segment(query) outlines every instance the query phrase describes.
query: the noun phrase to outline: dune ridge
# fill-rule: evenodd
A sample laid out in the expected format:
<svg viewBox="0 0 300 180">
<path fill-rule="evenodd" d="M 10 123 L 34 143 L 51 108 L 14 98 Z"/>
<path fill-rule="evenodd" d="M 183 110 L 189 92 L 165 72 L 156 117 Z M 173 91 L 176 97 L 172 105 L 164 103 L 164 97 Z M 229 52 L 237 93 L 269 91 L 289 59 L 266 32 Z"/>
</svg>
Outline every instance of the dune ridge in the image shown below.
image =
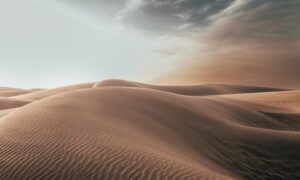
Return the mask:
<svg viewBox="0 0 300 180">
<path fill-rule="evenodd" d="M 143 88 L 150 89 L 179 94 L 185 95 L 196 96 L 214 95 L 227 94 L 237 94 L 244 93 L 263 92 L 267 92 L 284 91 L 285 89 L 272 88 L 268 87 L 247 86 L 239 85 L 231 85 L 213 84 L 209 84 L 178 86 L 174 86 L 156 85 L 152 85 L 140 83 L 121 80 L 106 80 L 98 83 L 95 83 L 94 88 L 101 87 L 128 87 Z"/>
<path fill-rule="evenodd" d="M 180 179 L 300 179 L 300 136 L 299 129 L 300 125 L 298 100 L 300 96 L 300 92 L 260 87 L 219 85 L 174 86 L 157 86 L 118 80 L 111 80 L 98 83 L 90 83 L 34 92 L 3 99 L 10 105 L 1 105 L 0 118 L 0 179 Z M 284 107 L 277 104 L 286 98 Z"/>
</svg>

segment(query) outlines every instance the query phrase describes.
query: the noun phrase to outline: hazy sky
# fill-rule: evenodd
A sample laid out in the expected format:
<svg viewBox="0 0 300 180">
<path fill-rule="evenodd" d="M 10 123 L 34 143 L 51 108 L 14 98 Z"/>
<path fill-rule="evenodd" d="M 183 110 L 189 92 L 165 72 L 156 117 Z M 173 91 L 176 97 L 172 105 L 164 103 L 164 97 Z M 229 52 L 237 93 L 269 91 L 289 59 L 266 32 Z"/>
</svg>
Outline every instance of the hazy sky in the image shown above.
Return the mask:
<svg viewBox="0 0 300 180">
<path fill-rule="evenodd" d="M 159 75 L 154 72 L 163 72 L 173 67 L 175 56 L 168 57 L 160 51 L 167 48 L 175 47 L 173 41 L 179 38 L 168 38 L 161 36 L 147 36 L 133 29 L 129 29 L 115 20 L 107 18 L 101 15 L 94 15 L 90 9 L 84 9 L 85 4 L 76 7 L 71 4 L 57 2 L 59 1 L 23 0 L 0 0 L 0 20 L 1 24 L 0 33 L 0 82 L 1 86 L 28 87 L 50 87 L 89 81 L 95 81 L 108 78 L 119 78 L 137 80 L 141 81 L 151 79 Z"/>
<path fill-rule="evenodd" d="M 192 83 L 230 83 L 263 85 L 281 87 L 296 88 L 300 87 L 300 20 L 300 1 L 296 0 L 25 0 L 0 0 L 0 86 L 28 87 L 52 87 L 61 85 L 91 81 L 96 81 L 109 78 L 117 78 L 142 81 L 150 81 L 154 79 L 158 82 L 183 84 Z"/>
</svg>

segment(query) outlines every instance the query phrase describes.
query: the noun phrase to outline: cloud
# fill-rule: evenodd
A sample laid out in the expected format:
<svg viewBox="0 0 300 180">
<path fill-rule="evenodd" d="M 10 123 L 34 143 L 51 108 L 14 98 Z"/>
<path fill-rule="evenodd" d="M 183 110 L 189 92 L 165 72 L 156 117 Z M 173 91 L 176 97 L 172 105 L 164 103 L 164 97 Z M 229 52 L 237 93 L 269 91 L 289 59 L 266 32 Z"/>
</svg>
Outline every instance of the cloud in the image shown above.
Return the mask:
<svg viewBox="0 0 300 180">
<path fill-rule="evenodd" d="M 156 36 L 171 37 L 180 37 L 193 42 L 190 48 L 193 53 L 186 56 L 180 62 L 176 63 L 177 67 L 174 72 L 165 76 L 168 81 L 172 79 L 178 83 L 208 83 L 212 82 L 219 83 L 233 83 L 276 86 L 289 87 L 296 88 L 300 87 L 299 51 L 300 33 L 300 0 L 88 0 L 66 0 L 87 8 L 113 20 L 117 18 L 117 22 L 129 28 L 142 32 L 151 37 Z M 184 49 L 179 49 L 175 52 L 186 54 Z M 172 46 L 170 51 L 164 49 L 163 52 L 172 52 Z M 177 44 L 182 44 L 184 41 L 178 41 Z"/>
<path fill-rule="evenodd" d="M 117 13 L 116 18 L 117 20 L 121 20 L 125 17 L 130 13 L 139 9 L 148 3 L 144 0 L 128 0 L 125 7 L 120 11 Z"/>
<path fill-rule="evenodd" d="M 178 32 L 178 27 L 183 24 L 190 24 L 189 29 L 196 27 L 206 25 L 210 21 L 206 18 L 217 13 L 230 5 L 235 0 L 62 0 L 61 2 L 65 2 L 71 6 L 75 6 L 82 9 L 85 9 L 87 13 L 113 21 L 117 20 L 121 24 L 130 28 L 134 28 L 144 33 L 155 35 L 162 35 L 178 33 Z M 184 30 L 189 28 L 179 28 L 179 29 Z"/>
<path fill-rule="evenodd" d="M 299 31 L 300 23 L 298 19 L 300 12 L 300 3 L 293 0 L 287 1 L 280 1 L 276 0 L 272 2 L 268 1 L 264 1 L 252 0 L 240 0 L 244 3 L 236 3 L 238 2 L 232 4 L 233 8 L 230 7 L 219 13 L 210 18 L 215 20 L 210 28 L 210 37 L 214 37 L 211 39 L 219 40 L 223 40 L 234 41 L 243 40 L 243 41 L 252 39 L 260 41 L 272 40 L 280 38 L 290 38 L 299 37 Z M 295 4 L 296 8 L 294 6 Z"/>
<path fill-rule="evenodd" d="M 233 0 L 200 0 L 202 1 L 196 0 L 145 0 L 143 6 L 137 8 L 129 13 L 126 13 L 126 16 L 122 16 L 122 22 L 126 25 L 140 30 L 140 31 L 156 35 L 179 33 L 177 28 L 185 24 L 185 28 L 179 28 L 179 30 L 186 30 L 187 24 L 189 24 L 189 28 L 197 27 L 203 25 L 210 22 L 206 18 L 213 14 L 217 13 L 229 5 Z"/>
<path fill-rule="evenodd" d="M 209 26 L 205 27 L 204 33 L 200 34 L 196 41 L 200 44 L 205 44 L 205 48 L 198 48 L 198 53 L 192 55 L 186 58 L 177 69 L 177 70 L 165 77 L 168 81 L 172 80 L 176 83 L 231 83 L 261 85 L 290 88 L 300 88 L 300 42 L 300 22 L 298 18 L 300 15 L 300 2 L 295 0 L 285 1 L 273 0 L 275 1 L 255 0 L 237 0 L 228 7 L 217 13 L 207 18 L 211 21 Z"/>
</svg>

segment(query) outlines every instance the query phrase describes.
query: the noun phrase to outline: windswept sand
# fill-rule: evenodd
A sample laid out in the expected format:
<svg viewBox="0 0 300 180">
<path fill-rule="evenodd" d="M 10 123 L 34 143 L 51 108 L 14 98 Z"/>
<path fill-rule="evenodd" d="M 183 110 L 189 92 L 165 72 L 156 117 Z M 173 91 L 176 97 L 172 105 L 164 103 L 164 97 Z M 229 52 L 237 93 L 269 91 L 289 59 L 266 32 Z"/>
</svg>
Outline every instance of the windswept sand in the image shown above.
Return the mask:
<svg viewBox="0 0 300 180">
<path fill-rule="evenodd" d="M 221 85 L 169 86 L 157 86 L 118 80 L 110 80 L 97 83 L 91 83 L 25 93 L 0 99 L 0 179 L 101 179 L 150 179 L 300 179 L 300 91 L 284 90 L 260 87 Z"/>
</svg>

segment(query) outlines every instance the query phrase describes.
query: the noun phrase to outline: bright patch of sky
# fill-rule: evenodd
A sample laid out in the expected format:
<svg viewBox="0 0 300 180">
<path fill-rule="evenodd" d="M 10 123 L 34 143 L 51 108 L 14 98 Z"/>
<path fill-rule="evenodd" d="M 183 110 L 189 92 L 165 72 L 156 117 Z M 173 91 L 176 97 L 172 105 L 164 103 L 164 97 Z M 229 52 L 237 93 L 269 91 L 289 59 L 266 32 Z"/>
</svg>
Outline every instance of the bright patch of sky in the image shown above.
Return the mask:
<svg viewBox="0 0 300 180">
<path fill-rule="evenodd" d="M 148 37 L 131 29 L 126 28 L 116 22 L 94 17 L 79 8 L 68 6 L 62 3 L 51 1 L 44 2 L 35 0 L 0 0 L 0 20 L 1 24 L 0 33 L 0 86 L 25 87 L 25 88 L 42 87 L 53 87 L 68 84 L 85 82 L 90 81 L 96 81 L 109 78 L 117 78 L 141 81 L 150 80 L 160 73 L 172 68 L 176 59 L 181 58 L 175 53 L 172 55 L 160 52 L 165 49 L 176 49 L 178 39 L 174 39 L 165 37 Z M 131 4 L 129 8 L 139 4 L 136 2 L 138 4 Z"/>
</svg>

